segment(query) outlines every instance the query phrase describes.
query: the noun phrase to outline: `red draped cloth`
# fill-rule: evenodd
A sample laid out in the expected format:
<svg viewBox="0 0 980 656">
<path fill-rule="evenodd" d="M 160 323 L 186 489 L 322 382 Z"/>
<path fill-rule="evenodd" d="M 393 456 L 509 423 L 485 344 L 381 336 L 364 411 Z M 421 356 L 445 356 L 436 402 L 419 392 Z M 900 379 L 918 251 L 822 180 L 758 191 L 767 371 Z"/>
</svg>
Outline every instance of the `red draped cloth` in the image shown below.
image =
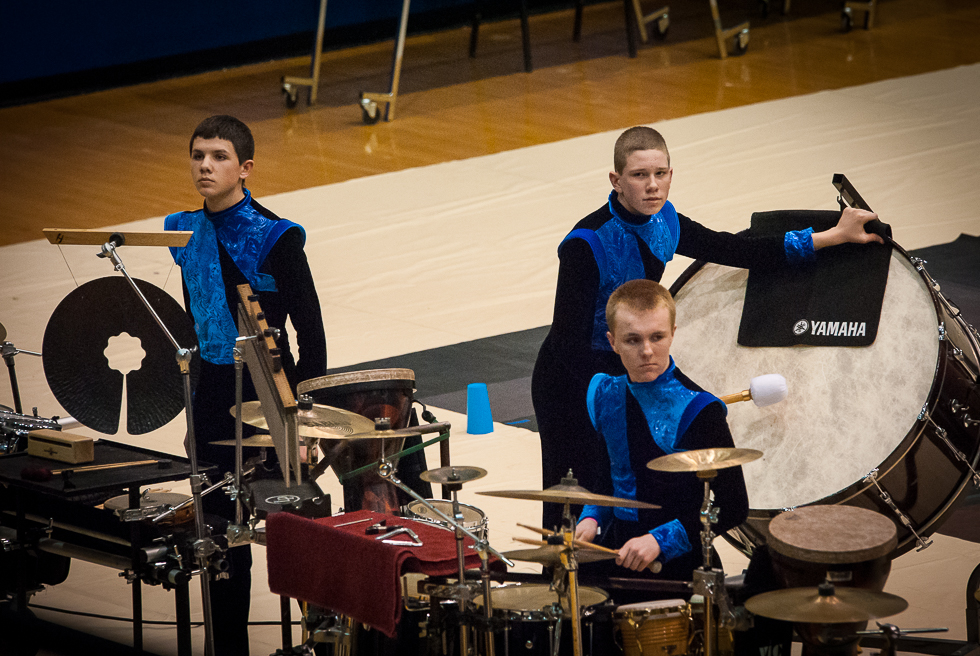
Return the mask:
<svg viewBox="0 0 980 656">
<path fill-rule="evenodd" d="M 362 510 L 338 516 L 313 520 L 286 513 L 271 514 L 266 521 L 269 587 L 273 593 L 305 601 L 351 617 L 394 637 L 401 612 L 400 576 L 408 572 L 419 572 L 433 576 L 448 576 L 458 573 L 454 533 L 432 524 L 366 510 Z M 403 526 L 414 531 L 422 541 L 422 546 L 388 545 L 364 533 L 367 527 L 384 519 L 389 527 Z M 479 567 L 480 559 L 475 550 L 468 548 L 474 541 L 464 538 L 466 568 Z M 412 540 L 406 533 L 391 538 L 397 540 Z M 367 518 L 371 520 L 344 526 L 335 526 Z M 499 560 L 490 563 L 496 569 L 504 567 Z"/>
</svg>

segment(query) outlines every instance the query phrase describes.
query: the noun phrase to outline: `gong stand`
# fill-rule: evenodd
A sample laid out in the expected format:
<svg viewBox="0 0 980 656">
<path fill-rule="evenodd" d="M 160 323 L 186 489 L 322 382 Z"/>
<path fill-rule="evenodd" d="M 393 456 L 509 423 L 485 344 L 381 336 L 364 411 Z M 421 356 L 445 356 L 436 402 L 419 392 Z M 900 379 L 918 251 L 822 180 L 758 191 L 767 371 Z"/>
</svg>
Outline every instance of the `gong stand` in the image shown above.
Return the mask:
<svg viewBox="0 0 980 656">
<path fill-rule="evenodd" d="M 209 557 L 218 549 L 205 530 L 201 501 L 202 497 L 203 479 L 198 467 L 192 405 L 191 372 L 192 350 L 181 347 L 129 274 L 117 251 L 117 247 L 123 244 L 124 239 L 121 234 L 115 233 L 102 246 L 99 256 L 112 262 L 116 271 L 121 273 L 174 347 L 183 385 L 184 394 L 185 416 L 187 427 L 187 449 L 191 467 L 190 483 L 194 505 L 197 511 L 194 513 L 196 537 L 193 547 L 201 582 L 203 616 L 205 632 L 205 656 L 212 656 L 214 652 L 212 611 L 210 602 L 208 564 Z"/>
<path fill-rule="evenodd" d="M 0 352 L 7 366 L 14 405 L 14 411 L 19 414 L 23 414 L 21 398 L 15 368 L 14 356 L 20 353 L 41 357 L 41 353 L 16 348 L 13 343 L 3 340 L 0 346 Z M 0 336 L 0 341 L 4 338 Z"/>
<path fill-rule="evenodd" d="M 509 566 L 514 567 L 515 563 L 492 547 L 486 539 L 478 536 L 461 525 L 463 519 L 459 506 L 457 494 L 462 484 L 449 482 L 445 483 L 452 492 L 453 502 L 453 517 L 445 514 L 395 476 L 395 468 L 390 460 L 383 460 L 378 467 L 378 475 L 383 479 L 388 481 L 418 501 L 454 529 L 456 537 L 457 558 L 459 571 L 457 584 L 450 586 L 440 586 L 429 591 L 430 596 L 456 600 L 462 612 L 466 602 L 480 594 L 468 585 L 465 580 L 465 564 L 463 536 L 468 537 L 474 541 L 474 548 L 481 558 L 481 583 L 485 616 L 487 620 L 485 635 L 487 656 L 494 656 L 493 634 L 489 623 L 492 613 L 490 587 L 489 554 L 495 555 Z M 464 654 L 468 653 L 467 625 L 463 622 L 460 632 L 460 653 Z"/>
</svg>

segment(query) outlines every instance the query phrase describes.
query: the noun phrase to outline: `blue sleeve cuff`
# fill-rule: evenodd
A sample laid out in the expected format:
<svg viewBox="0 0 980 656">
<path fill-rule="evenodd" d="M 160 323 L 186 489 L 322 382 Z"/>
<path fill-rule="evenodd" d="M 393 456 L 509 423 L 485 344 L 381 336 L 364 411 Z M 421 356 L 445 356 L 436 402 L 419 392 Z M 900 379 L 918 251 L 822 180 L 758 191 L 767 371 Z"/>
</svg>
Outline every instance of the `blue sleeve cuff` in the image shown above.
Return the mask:
<svg viewBox="0 0 980 656">
<path fill-rule="evenodd" d="M 675 519 L 654 529 L 650 532 L 656 539 L 661 550 L 661 560 L 668 562 L 673 559 L 692 551 L 692 546 L 688 538 L 687 533 L 679 521 Z"/>
<path fill-rule="evenodd" d="M 600 528 L 611 518 L 612 508 L 608 507 L 589 505 L 584 506 L 579 518 L 579 521 L 588 518 L 594 519 Z"/>
<path fill-rule="evenodd" d="M 801 264 L 815 261 L 816 257 L 812 238 L 813 228 L 806 228 L 808 229 L 797 231 L 790 231 L 785 233 L 784 242 L 784 248 L 787 261 L 791 264 Z"/>
</svg>

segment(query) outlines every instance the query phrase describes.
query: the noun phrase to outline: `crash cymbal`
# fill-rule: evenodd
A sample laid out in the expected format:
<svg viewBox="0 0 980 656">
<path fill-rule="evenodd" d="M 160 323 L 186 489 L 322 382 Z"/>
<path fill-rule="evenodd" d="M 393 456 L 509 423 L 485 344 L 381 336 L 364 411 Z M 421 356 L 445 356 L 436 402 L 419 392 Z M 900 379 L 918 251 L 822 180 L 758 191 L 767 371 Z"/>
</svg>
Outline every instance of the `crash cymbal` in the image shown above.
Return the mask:
<svg viewBox="0 0 980 656">
<path fill-rule="evenodd" d="M 353 434 L 373 430 L 375 424 L 372 420 L 352 412 L 338 408 L 322 405 L 314 404 L 311 410 L 298 410 L 298 435 L 326 439 L 351 439 Z M 250 401 L 242 404 L 242 422 L 263 430 L 269 428 L 259 401 Z M 236 413 L 236 409 L 233 405 L 229 411 L 233 417 Z"/>
<path fill-rule="evenodd" d="M 243 447 L 275 448 L 274 446 L 271 435 L 263 434 L 251 436 L 247 438 L 243 438 L 242 443 Z M 221 440 L 212 442 L 209 444 L 228 446 L 234 446 L 236 442 L 233 438 L 229 440 Z M 299 443 L 301 446 L 305 445 L 304 440 L 300 439 Z"/>
<path fill-rule="evenodd" d="M 423 472 L 418 476 L 422 480 L 434 484 L 461 484 L 480 479 L 487 475 L 487 471 L 479 467 L 461 466 L 449 466 Z"/>
<path fill-rule="evenodd" d="M 127 404 L 127 432 L 132 435 L 141 435 L 162 427 L 179 414 L 184 407 L 183 381 L 172 344 L 125 278 L 120 276 L 95 279 L 77 287 L 62 300 L 48 321 L 42 343 L 42 359 L 45 376 L 54 396 L 66 411 L 84 425 L 102 433 L 113 434 L 118 431 L 125 380 Z M 181 348 L 191 349 L 198 344 L 191 320 L 178 302 L 165 291 L 145 281 L 134 281 Z M 123 333 L 137 339 L 144 354 L 139 368 L 124 374 L 111 367 L 105 352 L 110 339 Z M 191 382 L 196 381 L 200 365 L 200 356 L 191 358 Z"/>
<path fill-rule="evenodd" d="M 751 613 L 783 621 L 822 624 L 829 624 L 867 621 L 900 613 L 908 607 L 908 603 L 902 598 L 892 594 L 848 587 L 837 587 L 825 584 L 818 587 L 794 588 L 767 592 L 750 598 L 745 605 Z"/>
<path fill-rule="evenodd" d="M 663 456 L 655 459 L 646 464 L 648 468 L 656 471 L 669 472 L 692 472 L 716 470 L 737 466 L 750 462 L 762 457 L 763 453 L 759 450 L 739 448 L 710 448 L 676 453 Z"/>
<path fill-rule="evenodd" d="M 554 503 L 569 503 L 575 505 L 591 505 L 636 508 L 657 509 L 661 506 L 634 500 L 590 493 L 586 488 L 577 485 L 559 484 L 540 491 L 532 490 L 514 490 L 477 492 L 477 494 L 486 496 L 540 501 Z"/>
<path fill-rule="evenodd" d="M 522 549 L 505 552 L 502 554 L 510 559 L 537 563 L 553 567 L 561 564 L 560 554 L 564 547 L 559 545 L 549 545 L 534 549 Z M 582 549 L 576 549 L 575 558 L 578 563 L 583 563 L 614 559 L 619 555 L 592 550 Z"/>
</svg>

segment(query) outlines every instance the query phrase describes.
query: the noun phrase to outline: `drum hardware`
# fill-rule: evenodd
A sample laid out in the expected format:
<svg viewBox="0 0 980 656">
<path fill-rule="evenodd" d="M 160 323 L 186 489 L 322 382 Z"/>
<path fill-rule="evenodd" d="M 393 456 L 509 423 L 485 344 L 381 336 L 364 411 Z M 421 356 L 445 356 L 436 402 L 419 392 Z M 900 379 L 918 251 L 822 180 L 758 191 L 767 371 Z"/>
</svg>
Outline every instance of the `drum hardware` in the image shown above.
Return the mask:
<svg viewBox="0 0 980 656">
<path fill-rule="evenodd" d="M 175 505 L 186 507 L 191 499 L 188 495 L 175 493 L 161 492 L 156 492 L 146 489 L 140 496 L 140 506 L 136 508 L 129 508 L 128 494 L 114 497 L 105 502 L 104 506 L 107 510 L 111 510 L 125 523 L 150 519 L 162 513 L 174 509 Z"/>
<path fill-rule="evenodd" d="M 908 516 L 898 508 L 887 492 L 882 488 L 877 479 L 879 470 L 875 468 L 862 480 L 866 483 L 871 482 L 877 489 L 879 497 L 887 504 L 898 517 L 902 524 L 911 532 L 915 539 L 918 546 L 916 550 L 918 553 L 930 546 L 934 542 L 930 539 L 924 539 L 917 533 Z"/>
<path fill-rule="evenodd" d="M 924 419 L 933 425 L 937 435 L 947 446 L 956 459 L 962 462 L 969 469 L 973 476 L 973 482 L 976 487 L 980 488 L 980 475 L 962 452 L 952 444 L 947 435 L 947 431 L 941 427 L 935 424 L 927 410 L 923 407 L 923 413 Z M 980 421 L 974 420 L 964 413 L 963 418 L 963 423 L 965 428 L 970 429 L 971 423 L 980 424 Z M 957 409 L 954 405 L 952 412 L 956 415 Z M 953 404 L 960 405 L 954 399 Z M 961 408 L 965 410 L 969 408 Z"/>
<path fill-rule="evenodd" d="M 0 456 L 26 450 L 30 431 L 39 430 L 59 430 L 63 428 L 58 417 L 48 419 L 37 416 L 37 408 L 33 408 L 33 415 L 26 415 L 14 412 L 10 408 L 0 407 Z"/>
<path fill-rule="evenodd" d="M 868 621 L 897 614 L 907 609 L 908 603 L 897 595 L 858 588 L 845 587 L 837 588 L 828 582 L 816 587 L 793 588 L 762 593 L 747 600 L 746 607 L 753 614 L 789 622 L 813 624 L 839 624 Z"/>
<path fill-rule="evenodd" d="M 655 471 L 674 472 L 694 472 L 704 483 L 704 495 L 700 516 L 702 526 L 701 541 L 703 556 L 702 566 L 693 571 L 693 592 L 704 597 L 704 652 L 706 656 L 714 656 L 718 653 L 717 628 L 733 628 L 738 619 L 727 592 L 723 569 L 713 567 L 713 540 L 715 536 L 712 526 L 717 523 L 719 509 L 714 505 L 709 482 L 717 476 L 719 470 L 745 464 L 762 458 L 763 452 L 752 449 L 724 448 L 711 448 L 669 454 L 655 459 L 647 463 L 648 468 Z M 720 615 L 714 614 L 716 604 Z"/>
<path fill-rule="evenodd" d="M 378 475 L 420 502 L 437 516 L 447 522 L 455 530 L 458 568 L 458 582 L 456 587 L 461 596 L 470 596 L 465 579 L 465 568 L 463 544 L 464 535 L 472 540 L 481 560 L 481 578 L 485 610 L 485 618 L 489 621 L 492 616 L 489 564 L 489 554 L 494 554 L 509 566 L 514 568 L 514 562 L 490 546 L 488 538 L 478 536 L 462 525 L 463 518 L 459 505 L 457 493 L 462 488 L 463 482 L 454 482 L 446 485 L 452 491 L 453 517 L 448 515 L 406 485 L 396 477 L 394 464 L 385 459 L 378 467 Z M 494 656 L 493 635 L 487 623 L 484 633 L 487 656 Z M 465 621 L 460 628 L 460 648 L 462 655 L 468 652 L 468 634 Z M 452 472 L 433 470 L 432 478 L 448 477 Z M 459 471 L 472 470 L 471 474 L 475 475 L 480 468 L 467 468 L 459 467 Z M 466 601 L 459 601 L 460 611 L 464 609 Z M 458 478 L 464 477 L 457 473 Z"/>
<path fill-rule="evenodd" d="M 14 404 L 14 411 L 17 413 L 22 413 L 22 408 L 19 387 L 16 374 L 14 358 L 17 354 L 23 353 L 29 355 L 41 357 L 42 353 L 20 349 L 17 349 L 13 343 L 6 341 L 6 331 L 0 323 L 0 353 L 8 368 L 8 372 Z"/>
<path fill-rule="evenodd" d="M 876 622 L 878 630 L 869 630 L 857 631 L 855 635 L 862 636 L 881 636 L 884 640 L 885 644 L 879 656 L 896 656 L 897 646 L 897 641 L 906 635 L 924 633 L 940 633 L 947 632 L 949 628 L 930 628 L 902 629 L 892 624 L 884 624 Z M 863 646 L 872 647 L 866 644 Z"/>
</svg>

